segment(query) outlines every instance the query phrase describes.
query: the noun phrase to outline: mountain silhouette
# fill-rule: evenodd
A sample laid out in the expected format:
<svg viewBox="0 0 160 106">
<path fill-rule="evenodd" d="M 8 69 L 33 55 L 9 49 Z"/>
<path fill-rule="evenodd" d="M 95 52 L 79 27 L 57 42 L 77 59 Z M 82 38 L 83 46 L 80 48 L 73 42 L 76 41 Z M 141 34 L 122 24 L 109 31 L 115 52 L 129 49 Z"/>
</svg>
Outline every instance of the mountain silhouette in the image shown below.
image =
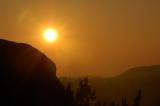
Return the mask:
<svg viewBox="0 0 160 106">
<path fill-rule="evenodd" d="M 159 103 L 160 97 L 160 65 L 154 65 L 152 66 L 148 66 L 132 68 L 118 76 L 109 78 L 98 78 L 100 77 L 94 78 L 90 78 L 89 81 L 92 87 L 93 86 L 97 91 L 97 98 L 100 100 L 108 102 L 117 101 L 115 102 L 121 103 L 122 98 L 126 98 L 129 103 L 129 104 L 133 104 L 134 99 L 136 94 L 138 90 L 142 90 L 142 97 L 141 106 L 160 106 L 160 101 Z M 77 85 L 79 80 L 75 79 L 63 78 L 61 78 L 62 82 L 65 84 L 72 81 L 73 86 L 76 90 L 76 85 Z"/>
<path fill-rule="evenodd" d="M 29 45 L 21 43 L 17 43 L 1 39 L 0 40 L 0 105 L 11 106 L 32 106 L 30 105 L 37 106 L 68 106 L 69 103 L 66 100 L 65 92 L 64 88 L 56 76 L 56 67 L 55 63 L 54 63 L 42 53 Z"/>
</svg>

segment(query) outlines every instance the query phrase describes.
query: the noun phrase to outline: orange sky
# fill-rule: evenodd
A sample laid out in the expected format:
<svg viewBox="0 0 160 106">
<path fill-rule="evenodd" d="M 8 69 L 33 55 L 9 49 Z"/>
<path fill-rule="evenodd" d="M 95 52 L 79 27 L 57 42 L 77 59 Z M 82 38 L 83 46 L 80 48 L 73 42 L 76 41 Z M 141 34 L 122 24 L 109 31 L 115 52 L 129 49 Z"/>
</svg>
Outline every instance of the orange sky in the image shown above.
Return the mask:
<svg viewBox="0 0 160 106">
<path fill-rule="evenodd" d="M 73 76 L 71 77 L 80 76 L 109 76 L 116 75 L 122 72 L 131 67 L 146 65 L 160 64 L 160 42 L 160 2 L 157 0 L 99 0 L 0 0 L 0 38 L 2 38 L 15 41 L 28 43 L 32 45 L 42 51 L 48 56 L 56 62 L 58 69 L 58 76 Z M 59 39 L 56 43 L 50 44 L 45 42 L 42 38 L 42 31 L 47 27 L 52 27 L 56 28 L 59 32 Z"/>
</svg>

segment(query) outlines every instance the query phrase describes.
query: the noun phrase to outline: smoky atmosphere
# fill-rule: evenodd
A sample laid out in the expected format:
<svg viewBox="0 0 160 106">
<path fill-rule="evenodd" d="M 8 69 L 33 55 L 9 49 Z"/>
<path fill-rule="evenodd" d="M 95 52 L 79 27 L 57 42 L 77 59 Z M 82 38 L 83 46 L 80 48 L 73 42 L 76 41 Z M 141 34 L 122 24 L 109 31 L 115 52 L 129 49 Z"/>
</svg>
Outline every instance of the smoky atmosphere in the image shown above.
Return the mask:
<svg viewBox="0 0 160 106">
<path fill-rule="evenodd" d="M 0 0 L 0 85 L 0 99 L 0 105 L 5 106 L 88 106 L 160 106 L 160 96 L 159 92 L 160 88 L 159 84 L 160 80 L 160 0 Z"/>
<path fill-rule="evenodd" d="M 160 32 L 159 28 L 160 26 L 160 6 L 160 2 L 155 0 L 140 1 L 124 0 L 120 1 L 116 0 L 61 0 L 14 0 L 0 0 L 0 38 L 2 38 L 22 43 L 27 43 L 37 48 L 43 52 L 54 61 L 56 62 L 58 71 L 57 72 L 58 76 L 69 76 L 73 77 L 86 76 L 101 76 L 105 77 L 118 75 L 132 67 L 152 65 L 156 64 L 160 64 L 160 56 L 159 58 L 160 50 L 159 36 Z M 43 36 L 44 31 L 49 29 L 47 28 L 51 28 L 59 33 L 56 41 L 52 42 L 48 42 Z"/>
</svg>

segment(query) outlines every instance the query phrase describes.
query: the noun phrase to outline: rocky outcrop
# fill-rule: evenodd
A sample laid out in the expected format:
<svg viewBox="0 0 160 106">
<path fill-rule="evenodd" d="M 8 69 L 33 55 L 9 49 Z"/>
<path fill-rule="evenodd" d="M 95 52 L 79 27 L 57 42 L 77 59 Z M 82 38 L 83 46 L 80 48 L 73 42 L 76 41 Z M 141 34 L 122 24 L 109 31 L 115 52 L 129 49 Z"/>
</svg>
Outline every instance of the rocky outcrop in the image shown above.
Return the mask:
<svg viewBox="0 0 160 106">
<path fill-rule="evenodd" d="M 59 81 L 56 76 L 56 67 L 55 63 L 54 63 L 42 53 L 36 49 L 26 44 L 21 43 L 17 43 L 0 39 L 0 95 L 1 97 L 0 101 L 0 105 L 13 106 L 31 106 L 29 105 L 38 106 L 67 106 L 68 104 L 66 100 L 64 88 Z"/>
</svg>

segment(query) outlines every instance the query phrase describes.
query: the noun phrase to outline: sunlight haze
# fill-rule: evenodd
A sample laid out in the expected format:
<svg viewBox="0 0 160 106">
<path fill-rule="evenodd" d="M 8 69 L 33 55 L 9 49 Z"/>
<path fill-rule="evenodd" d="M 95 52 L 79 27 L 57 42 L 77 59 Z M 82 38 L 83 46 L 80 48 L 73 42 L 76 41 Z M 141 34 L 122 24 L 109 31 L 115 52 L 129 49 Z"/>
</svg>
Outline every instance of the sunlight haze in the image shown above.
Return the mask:
<svg viewBox="0 0 160 106">
<path fill-rule="evenodd" d="M 43 52 L 56 63 L 57 67 L 57 76 L 69 76 L 73 77 L 80 76 L 114 76 L 119 74 L 123 72 L 132 67 L 150 65 L 156 64 L 160 64 L 160 45 L 159 41 L 160 37 L 160 2 L 157 0 L 121 0 L 123 1 L 117 0 L 0 0 L 0 38 L 14 41 L 19 42 L 27 43 L 37 48 Z M 48 26 L 51 26 L 52 30 L 48 31 Z M 44 30 L 43 39 L 41 35 Z"/>
</svg>

